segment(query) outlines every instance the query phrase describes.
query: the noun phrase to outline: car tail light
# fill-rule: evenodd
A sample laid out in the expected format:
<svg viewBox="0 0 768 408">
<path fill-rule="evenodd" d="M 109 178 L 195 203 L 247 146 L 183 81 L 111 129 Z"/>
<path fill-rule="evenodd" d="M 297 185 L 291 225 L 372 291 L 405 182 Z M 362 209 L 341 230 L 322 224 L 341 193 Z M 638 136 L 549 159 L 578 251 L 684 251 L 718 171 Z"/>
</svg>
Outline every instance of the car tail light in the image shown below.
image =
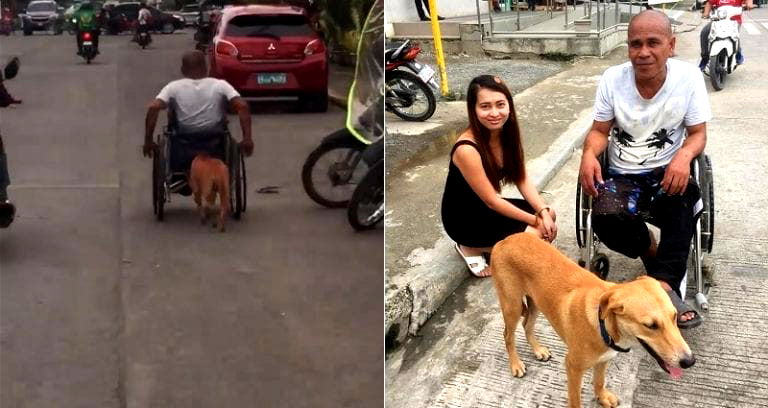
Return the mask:
<svg viewBox="0 0 768 408">
<path fill-rule="evenodd" d="M 236 46 L 232 43 L 228 41 L 224 40 L 217 40 L 215 47 L 215 51 L 216 55 L 232 57 L 236 57 L 238 54 L 238 50 Z"/>
<path fill-rule="evenodd" d="M 407 52 L 403 57 L 404 60 L 415 60 L 417 56 L 420 52 L 420 48 L 415 46 L 411 48 L 410 48 Z"/>
<path fill-rule="evenodd" d="M 321 54 L 325 52 L 325 47 L 321 39 L 316 39 L 309 42 L 305 48 L 304 53 L 306 56 L 317 54 Z"/>
<path fill-rule="evenodd" d="M 85 32 L 83 35 L 83 40 L 88 41 L 92 40 L 91 39 L 91 33 L 89 32 Z"/>
</svg>

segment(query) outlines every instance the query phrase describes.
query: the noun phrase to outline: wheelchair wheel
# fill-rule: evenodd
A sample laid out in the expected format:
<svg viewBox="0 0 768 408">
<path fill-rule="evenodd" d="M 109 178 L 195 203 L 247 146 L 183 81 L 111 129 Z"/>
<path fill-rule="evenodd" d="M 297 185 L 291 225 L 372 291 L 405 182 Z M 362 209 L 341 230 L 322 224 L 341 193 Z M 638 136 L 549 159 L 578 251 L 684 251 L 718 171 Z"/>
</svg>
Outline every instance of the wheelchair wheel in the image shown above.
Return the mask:
<svg viewBox="0 0 768 408">
<path fill-rule="evenodd" d="M 165 191 L 165 186 L 164 182 L 165 174 L 162 158 L 159 157 L 159 153 L 160 149 L 157 149 L 153 154 L 152 184 L 153 206 L 154 213 L 158 221 L 164 221 L 164 215 Z"/>
<path fill-rule="evenodd" d="M 583 249 L 586 244 L 586 238 L 585 234 L 587 229 L 584 211 L 589 207 L 589 197 L 585 194 L 583 192 L 581 184 L 577 181 L 575 216 L 576 236 L 578 247 Z"/>
<path fill-rule="evenodd" d="M 383 220 L 384 214 L 384 160 L 379 160 L 368 172 L 358 185 L 353 194 L 347 210 L 348 220 L 351 226 L 357 231 L 361 231 L 374 228 L 377 224 Z"/>
<path fill-rule="evenodd" d="M 236 143 L 233 143 L 230 152 L 229 160 L 230 164 L 230 212 L 233 218 L 237 220 L 241 219 L 241 216 L 244 211 L 244 183 L 243 174 L 244 170 L 243 166 L 242 155 L 240 154 Z"/>
<path fill-rule="evenodd" d="M 702 249 L 708 253 L 711 253 L 714 239 L 714 219 L 715 215 L 713 177 L 710 157 L 706 155 L 702 155 L 700 159 L 699 171 L 701 176 L 701 194 L 704 207 L 701 217 L 701 235 Z"/>
</svg>

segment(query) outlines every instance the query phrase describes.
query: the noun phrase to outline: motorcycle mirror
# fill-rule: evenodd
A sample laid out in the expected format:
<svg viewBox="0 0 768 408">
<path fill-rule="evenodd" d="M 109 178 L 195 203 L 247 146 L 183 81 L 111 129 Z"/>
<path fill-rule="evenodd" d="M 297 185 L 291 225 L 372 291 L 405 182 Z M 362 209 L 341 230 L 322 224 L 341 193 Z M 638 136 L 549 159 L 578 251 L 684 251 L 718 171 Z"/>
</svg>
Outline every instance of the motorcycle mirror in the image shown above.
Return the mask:
<svg viewBox="0 0 768 408">
<path fill-rule="evenodd" d="M 18 57 L 12 57 L 6 65 L 3 72 L 3 79 L 10 79 L 14 78 L 17 74 L 20 66 L 20 62 Z"/>
</svg>

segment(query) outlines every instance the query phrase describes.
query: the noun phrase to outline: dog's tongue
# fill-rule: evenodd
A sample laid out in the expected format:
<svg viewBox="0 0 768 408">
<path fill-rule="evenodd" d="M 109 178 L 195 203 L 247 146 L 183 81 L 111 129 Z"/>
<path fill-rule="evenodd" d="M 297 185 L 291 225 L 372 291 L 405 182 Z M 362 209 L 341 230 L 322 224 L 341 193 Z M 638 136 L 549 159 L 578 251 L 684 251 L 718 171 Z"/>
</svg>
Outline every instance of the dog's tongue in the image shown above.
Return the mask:
<svg viewBox="0 0 768 408">
<path fill-rule="evenodd" d="M 665 367 L 668 371 L 671 377 L 676 380 L 680 379 L 682 375 L 682 369 L 679 367 L 673 367 L 666 364 L 665 363 Z"/>
</svg>

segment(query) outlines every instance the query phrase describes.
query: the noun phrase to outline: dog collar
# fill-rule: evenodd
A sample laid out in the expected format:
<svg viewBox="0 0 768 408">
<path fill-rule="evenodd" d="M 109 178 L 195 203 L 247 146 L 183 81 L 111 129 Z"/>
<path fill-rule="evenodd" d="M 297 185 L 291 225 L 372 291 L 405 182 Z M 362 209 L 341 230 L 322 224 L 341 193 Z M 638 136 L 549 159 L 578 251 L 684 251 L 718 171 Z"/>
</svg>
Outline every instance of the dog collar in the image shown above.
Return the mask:
<svg viewBox="0 0 768 408">
<path fill-rule="evenodd" d="M 604 320 L 600 317 L 601 315 L 601 309 L 599 306 L 598 311 L 598 316 L 600 332 L 603 340 L 606 345 L 610 348 L 616 351 L 624 353 L 631 351 L 629 348 L 625 349 L 620 347 L 616 345 L 615 341 L 611 338 L 607 331 Z"/>
</svg>

